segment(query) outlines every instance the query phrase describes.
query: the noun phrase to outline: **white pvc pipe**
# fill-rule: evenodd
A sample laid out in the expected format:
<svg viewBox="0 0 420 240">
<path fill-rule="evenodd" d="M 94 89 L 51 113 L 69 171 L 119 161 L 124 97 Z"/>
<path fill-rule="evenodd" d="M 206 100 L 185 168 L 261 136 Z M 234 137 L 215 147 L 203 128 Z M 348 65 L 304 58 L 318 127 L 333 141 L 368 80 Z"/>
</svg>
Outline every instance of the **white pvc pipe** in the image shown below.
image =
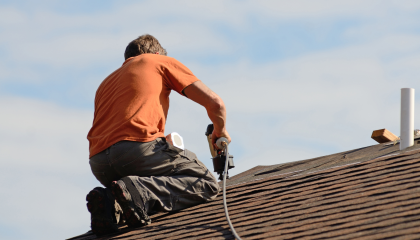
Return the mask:
<svg viewBox="0 0 420 240">
<path fill-rule="evenodd" d="M 400 134 L 400 151 L 406 148 L 414 145 L 414 102 L 415 90 L 412 88 L 401 88 L 401 111 Z"/>
</svg>

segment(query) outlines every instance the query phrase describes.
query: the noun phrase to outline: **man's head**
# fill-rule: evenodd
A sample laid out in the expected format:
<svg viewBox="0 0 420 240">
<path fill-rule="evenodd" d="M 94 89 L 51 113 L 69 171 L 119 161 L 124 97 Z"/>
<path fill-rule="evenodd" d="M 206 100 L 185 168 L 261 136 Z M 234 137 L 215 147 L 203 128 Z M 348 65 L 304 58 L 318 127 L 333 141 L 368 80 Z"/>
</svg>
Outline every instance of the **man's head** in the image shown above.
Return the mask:
<svg viewBox="0 0 420 240">
<path fill-rule="evenodd" d="M 130 42 L 126 48 L 124 55 L 125 59 L 136 56 L 146 53 L 150 53 L 164 55 L 166 56 L 167 54 L 166 50 L 161 46 L 158 40 L 154 37 L 148 34 L 145 34 Z"/>
</svg>

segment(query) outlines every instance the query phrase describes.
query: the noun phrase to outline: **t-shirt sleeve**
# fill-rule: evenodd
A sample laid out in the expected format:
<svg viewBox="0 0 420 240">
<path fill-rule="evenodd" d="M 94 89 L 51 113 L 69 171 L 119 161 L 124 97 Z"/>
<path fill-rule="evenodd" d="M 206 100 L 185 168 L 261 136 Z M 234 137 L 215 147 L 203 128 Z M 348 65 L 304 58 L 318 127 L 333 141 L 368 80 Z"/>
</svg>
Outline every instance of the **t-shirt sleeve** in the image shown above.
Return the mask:
<svg viewBox="0 0 420 240">
<path fill-rule="evenodd" d="M 167 62 L 165 69 L 165 74 L 168 86 L 180 94 L 183 95 L 182 90 L 191 84 L 197 81 L 200 81 L 187 67 L 180 62 L 173 58 L 169 58 L 171 59 Z"/>
</svg>

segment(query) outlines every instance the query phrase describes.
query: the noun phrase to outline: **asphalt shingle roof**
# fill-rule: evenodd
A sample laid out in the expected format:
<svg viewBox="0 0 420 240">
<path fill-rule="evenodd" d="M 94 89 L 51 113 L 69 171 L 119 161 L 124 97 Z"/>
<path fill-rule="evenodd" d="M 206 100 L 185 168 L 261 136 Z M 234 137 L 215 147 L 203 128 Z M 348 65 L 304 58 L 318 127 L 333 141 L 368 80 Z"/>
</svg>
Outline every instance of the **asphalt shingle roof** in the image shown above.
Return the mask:
<svg viewBox="0 0 420 240">
<path fill-rule="evenodd" d="M 416 139 L 414 146 L 399 152 L 399 145 L 382 144 L 308 160 L 270 166 L 259 166 L 230 178 L 227 189 L 227 202 L 231 219 L 238 234 L 244 239 L 397 239 L 420 239 L 420 139 Z M 120 233 L 103 237 L 99 239 L 233 239 L 224 214 L 221 193 L 215 201 L 210 202 L 172 213 L 162 213 L 152 216 L 152 222 L 150 226 L 133 229 L 123 228 Z M 97 239 L 94 235 L 89 233 L 75 238 L 80 240 Z"/>
</svg>

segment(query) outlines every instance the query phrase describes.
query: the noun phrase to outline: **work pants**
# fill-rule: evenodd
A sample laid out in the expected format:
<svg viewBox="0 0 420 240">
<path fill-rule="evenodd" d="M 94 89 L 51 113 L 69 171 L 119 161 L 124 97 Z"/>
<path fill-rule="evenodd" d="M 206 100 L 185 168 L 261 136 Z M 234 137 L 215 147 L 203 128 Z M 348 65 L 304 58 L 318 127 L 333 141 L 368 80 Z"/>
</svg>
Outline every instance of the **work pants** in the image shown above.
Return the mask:
<svg viewBox="0 0 420 240">
<path fill-rule="evenodd" d="M 124 177 L 129 176 L 139 192 L 144 202 L 145 210 L 148 214 L 164 211 L 173 211 L 182 209 L 212 200 L 216 197 L 219 190 L 219 186 L 216 179 L 201 161 L 198 160 L 195 154 L 188 150 L 182 150 L 167 143 L 163 137 L 150 142 L 145 142 L 121 141 L 113 145 L 107 149 L 93 156 L 89 161 L 92 171 L 95 176 L 105 187 L 109 187 L 113 181 L 117 181 Z"/>
</svg>

